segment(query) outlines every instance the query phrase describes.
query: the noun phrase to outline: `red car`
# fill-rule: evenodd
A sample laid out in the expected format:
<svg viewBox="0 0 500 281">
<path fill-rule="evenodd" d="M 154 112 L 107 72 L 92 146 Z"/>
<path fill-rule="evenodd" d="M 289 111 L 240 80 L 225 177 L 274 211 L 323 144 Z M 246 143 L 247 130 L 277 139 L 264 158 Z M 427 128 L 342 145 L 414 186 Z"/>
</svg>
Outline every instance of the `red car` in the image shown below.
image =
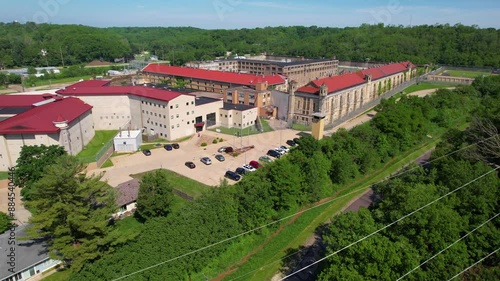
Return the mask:
<svg viewBox="0 0 500 281">
<path fill-rule="evenodd" d="M 249 165 L 256 169 L 260 168 L 262 167 L 259 162 L 258 162 L 254 160 L 253 160 L 251 161 L 250 161 Z"/>
</svg>

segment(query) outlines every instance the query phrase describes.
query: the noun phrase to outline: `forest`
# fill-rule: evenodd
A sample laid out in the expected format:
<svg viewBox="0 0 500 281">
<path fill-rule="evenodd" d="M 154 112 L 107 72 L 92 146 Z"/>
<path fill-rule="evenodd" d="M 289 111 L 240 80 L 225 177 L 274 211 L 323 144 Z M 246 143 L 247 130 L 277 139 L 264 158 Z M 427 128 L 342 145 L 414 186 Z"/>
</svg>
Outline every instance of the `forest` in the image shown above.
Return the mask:
<svg viewBox="0 0 500 281">
<path fill-rule="evenodd" d="M 225 55 L 227 51 L 237 54 L 260 54 L 265 52 L 269 54 L 291 56 L 301 56 L 313 58 L 336 58 L 340 60 L 363 62 L 388 62 L 409 60 L 420 65 L 430 63 L 444 65 L 476 67 L 500 67 L 500 30 L 492 28 L 481 28 L 474 26 L 439 24 L 408 27 L 364 24 L 358 27 L 336 28 L 332 27 L 302 26 L 276 27 L 230 30 L 207 30 L 189 27 L 125 27 L 99 28 L 77 25 L 38 24 L 30 22 L 25 24 L 15 23 L 0 23 L 0 69 L 27 66 L 57 66 L 87 63 L 95 59 L 113 61 L 115 57 L 132 59 L 134 54 L 144 51 L 150 51 L 161 59 L 170 61 L 177 66 L 193 60 L 211 60 Z M 40 54 L 42 49 L 47 50 L 48 55 L 44 57 Z"/>
<path fill-rule="evenodd" d="M 394 157 L 413 148 L 427 138 L 443 136 L 432 158 L 475 144 L 472 148 L 445 158 L 426 168 L 420 168 L 404 176 L 375 186 L 375 190 L 382 200 L 372 208 L 358 213 L 349 213 L 333 218 L 333 223 L 323 235 L 330 253 L 466 183 L 486 173 L 482 179 L 375 237 L 328 259 L 320 276 L 320 280 L 393 280 L 407 272 L 447 245 L 473 229 L 498 212 L 499 184 L 498 173 L 491 168 L 500 164 L 500 149 L 497 142 L 500 125 L 500 76 L 477 78 L 472 86 L 463 86 L 453 90 L 440 89 L 435 95 L 422 98 L 406 96 L 385 100 L 375 109 L 379 112 L 373 120 L 349 131 L 342 130 L 320 141 L 307 136 L 300 139 L 298 147 L 287 156 L 247 176 L 233 187 L 224 184 L 179 210 L 146 220 L 144 231 L 135 239 L 113 249 L 113 251 L 73 272 L 69 280 L 110 280 L 133 273 L 161 262 L 162 264 L 132 276 L 130 280 L 186 280 L 202 271 L 209 265 L 213 266 L 229 248 L 252 238 L 246 235 L 222 244 L 218 242 L 254 228 L 267 224 L 297 211 L 302 207 L 334 194 L 343 187 L 382 167 Z M 500 240 L 499 221 L 489 223 L 472 235 L 464 242 L 406 278 L 413 280 L 442 280 L 450 277 L 497 247 Z M 498 274 L 498 258 L 486 260 L 473 274 Z M 267 235 L 278 228 L 277 224 L 257 230 L 257 234 Z M 466 131 L 457 130 L 468 124 Z M 213 247 L 203 248 L 214 243 Z"/>
</svg>

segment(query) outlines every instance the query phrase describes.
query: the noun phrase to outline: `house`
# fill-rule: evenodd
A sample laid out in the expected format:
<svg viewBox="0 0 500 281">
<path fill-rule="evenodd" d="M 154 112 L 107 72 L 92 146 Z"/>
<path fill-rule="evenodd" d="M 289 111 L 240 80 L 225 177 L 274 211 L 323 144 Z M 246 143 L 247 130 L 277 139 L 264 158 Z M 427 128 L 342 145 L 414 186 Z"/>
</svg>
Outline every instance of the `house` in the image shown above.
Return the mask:
<svg viewBox="0 0 500 281">
<path fill-rule="evenodd" d="M 118 195 L 116 199 L 116 204 L 119 208 L 118 212 L 113 215 L 116 218 L 120 218 L 124 216 L 127 216 L 133 213 L 136 209 L 136 201 L 138 197 L 140 183 L 138 179 L 135 179 L 128 181 L 118 185 L 116 188 Z"/>
<path fill-rule="evenodd" d="M 61 263 L 61 261 L 50 259 L 48 253 L 49 253 L 45 242 L 32 240 L 26 241 L 21 241 L 18 239 L 26 235 L 25 230 L 27 225 L 17 226 L 14 232 L 8 231 L 0 235 L 0 252 L 2 253 L 0 256 L 0 281 L 23 281 L 39 275 L 48 270 L 53 268 Z M 15 249 L 15 256 L 10 255 L 12 249 Z M 15 245 L 11 242 L 15 240 Z"/>
</svg>

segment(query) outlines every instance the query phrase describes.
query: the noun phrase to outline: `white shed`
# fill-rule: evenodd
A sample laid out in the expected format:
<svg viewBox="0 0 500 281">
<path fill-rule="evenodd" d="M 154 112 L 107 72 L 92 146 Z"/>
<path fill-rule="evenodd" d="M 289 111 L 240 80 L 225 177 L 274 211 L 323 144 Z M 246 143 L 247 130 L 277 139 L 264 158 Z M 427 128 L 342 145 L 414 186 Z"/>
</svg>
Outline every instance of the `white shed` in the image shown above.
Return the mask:
<svg viewBox="0 0 500 281">
<path fill-rule="evenodd" d="M 142 131 L 140 130 L 129 130 L 131 131 L 126 130 L 128 131 L 123 131 L 119 132 L 117 136 L 114 139 L 114 147 L 115 151 L 120 152 L 134 152 L 138 150 L 142 144 Z"/>
</svg>

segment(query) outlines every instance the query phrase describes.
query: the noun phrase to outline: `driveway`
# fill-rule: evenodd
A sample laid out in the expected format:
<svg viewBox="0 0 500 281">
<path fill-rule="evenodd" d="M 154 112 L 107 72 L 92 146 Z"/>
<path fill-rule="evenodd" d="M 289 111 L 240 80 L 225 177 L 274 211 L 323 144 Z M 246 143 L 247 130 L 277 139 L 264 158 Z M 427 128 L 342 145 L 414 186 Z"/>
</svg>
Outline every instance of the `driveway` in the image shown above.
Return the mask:
<svg viewBox="0 0 500 281">
<path fill-rule="evenodd" d="M 96 173 L 105 172 L 103 180 L 107 180 L 112 187 L 131 179 L 129 175 L 150 171 L 156 169 L 165 168 L 203 183 L 210 186 L 215 186 L 219 185 L 227 170 L 233 170 L 252 160 L 257 160 L 261 156 L 266 155 L 267 151 L 280 145 L 285 144 L 286 140 L 298 137 L 300 132 L 292 130 L 282 130 L 248 136 L 240 138 L 210 131 L 202 132 L 203 136 L 223 138 L 223 142 L 216 144 L 210 144 L 206 147 L 201 147 L 197 145 L 198 137 L 196 136 L 187 141 L 180 143 L 180 149 L 167 151 L 161 147 L 152 150 L 152 156 L 146 156 L 140 153 L 112 158 L 114 166 L 109 168 L 92 170 L 88 173 Z M 213 157 L 218 154 L 217 150 L 223 146 L 231 146 L 236 148 L 250 146 L 252 145 L 256 147 L 235 157 L 223 153 L 226 159 L 223 163 L 218 161 Z M 206 165 L 200 162 L 201 157 L 209 157 L 213 160 L 211 165 Z M 192 161 L 196 164 L 196 168 L 191 170 L 183 164 L 188 161 Z M 229 180 L 230 185 L 236 182 Z"/>
</svg>

